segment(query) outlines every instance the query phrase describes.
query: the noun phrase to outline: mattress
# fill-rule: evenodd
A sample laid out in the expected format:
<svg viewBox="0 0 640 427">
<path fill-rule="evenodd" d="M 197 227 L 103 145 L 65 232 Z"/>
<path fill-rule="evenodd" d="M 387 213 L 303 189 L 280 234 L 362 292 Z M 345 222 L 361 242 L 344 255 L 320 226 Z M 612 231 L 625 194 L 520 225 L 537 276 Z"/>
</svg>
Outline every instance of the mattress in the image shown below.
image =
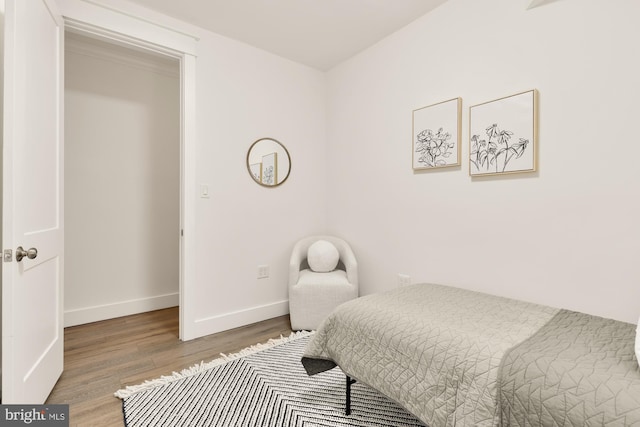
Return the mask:
<svg viewBox="0 0 640 427">
<path fill-rule="evenodd" d="M 640 425 L 639 399 L 640 370 L 633 354 L 633 325 L 529 303 L 441 285 L 419 284 L 360 298 L 341 305 L 323 322 L 306 349 L 302 362 L 308 373 L 313 376 L 338 365 L 347 375 L 374 388 L 397 402 L 429 426 L 584 425 L 574 420 L 613 420 L 611 425 Z M 565 381 L 577 381 L 580 385 L 591 384 L 592 396 L 568 408 L 568 394 L 579 400 L 585 390 Z M 600 388 L 604 385 L 616 393 L 619 398 L 603 395 Z M 597 347 L 601 357 L 589 357 Z M 575 359 L 573 350 L 586 356 Z M 565 369 L 572 374 L 566 377 L 560 369 Z M 611 330 L 614 338 L 604 339 Z M 576 343 L 581 343 L 581 350 L 576 350 Z M 597 373 L 596 367 L 609 375 Z M 585 321 L 591 326 L 581 327 Z M 608 328 L 602 329 L 602 321 Z"/>
</svg>

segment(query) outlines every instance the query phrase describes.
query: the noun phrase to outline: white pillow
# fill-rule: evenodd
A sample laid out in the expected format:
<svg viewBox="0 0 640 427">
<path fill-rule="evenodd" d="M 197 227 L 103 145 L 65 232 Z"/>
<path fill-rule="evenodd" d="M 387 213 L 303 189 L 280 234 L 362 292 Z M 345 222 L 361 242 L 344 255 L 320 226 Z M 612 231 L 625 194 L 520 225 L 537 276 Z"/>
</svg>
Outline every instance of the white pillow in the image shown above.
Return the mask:
<svg viewBox="0 0 640 427">
<path fill-rule="evenodd" d="M 640 366 L 640 319 L 639 319 L 636 331 L 635 350 L 637 360 Z"/>
<path fill-rule="evenodd" d="M 335 269 L 339 260 L 339 252 L 333 244 L 325 240 L 318 240 L 309 247 L 307 254 L 307 261 L 311 270 L 315 272 L 329 272 Z"/>
</svg>

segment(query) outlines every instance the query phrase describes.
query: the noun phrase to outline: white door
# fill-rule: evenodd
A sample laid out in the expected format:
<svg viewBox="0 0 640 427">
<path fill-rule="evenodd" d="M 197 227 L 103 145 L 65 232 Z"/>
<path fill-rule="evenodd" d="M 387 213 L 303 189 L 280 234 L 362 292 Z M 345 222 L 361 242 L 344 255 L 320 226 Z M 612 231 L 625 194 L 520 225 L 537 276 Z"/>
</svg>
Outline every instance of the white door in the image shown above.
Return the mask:
<svg viewBox="0 0 640 427">
<path fill-rule="evenodd" d="M 2 235 L 4 254 L 2 273 L 2 403 L 40 404 L 44 402 L 62 372 L 63 364 L 63 110 L 63 62 L 64 24 L 53 0 L 5 0 L 5 45 L 3 171 L 3 222 Z M 12 250 L 12 259 L 8 259 L 7 250 Z M 18 262 L 19 255 L 27 255 Z"/>
</svg>

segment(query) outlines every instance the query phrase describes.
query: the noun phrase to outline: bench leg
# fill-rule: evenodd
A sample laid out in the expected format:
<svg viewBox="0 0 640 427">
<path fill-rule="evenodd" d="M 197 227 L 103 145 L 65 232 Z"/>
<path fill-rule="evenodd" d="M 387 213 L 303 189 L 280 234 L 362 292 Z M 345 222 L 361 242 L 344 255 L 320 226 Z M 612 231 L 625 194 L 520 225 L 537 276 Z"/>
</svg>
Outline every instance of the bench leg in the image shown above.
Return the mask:
<svg viewBox="0 0 640 427">
<path fill-rule="evenodd" d="M 346 408 L 345 413 L 347 416 L 351 415 L 351 385 L 355 383 L 356 381 L 357 380 L 353 379 L 347 375 L 346 378 Z"/>
</svg>

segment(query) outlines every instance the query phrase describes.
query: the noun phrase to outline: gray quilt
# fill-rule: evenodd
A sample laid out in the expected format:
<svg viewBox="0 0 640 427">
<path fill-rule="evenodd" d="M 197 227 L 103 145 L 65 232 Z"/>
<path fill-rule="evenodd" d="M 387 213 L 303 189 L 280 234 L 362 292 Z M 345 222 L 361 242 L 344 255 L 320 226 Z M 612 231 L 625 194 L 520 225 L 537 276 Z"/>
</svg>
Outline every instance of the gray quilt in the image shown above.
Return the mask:
<svg viewBox="0 0 640 427">
<path fill-rule="evenodd" d="M 562 404 L 562 396 L 558 402 L 547 403 L 550 391 L 536 395 L 529 386 L 533 377 L 546 385 L 549 372 L 534 374 L 531 368 L 541 361 L 526 344 L 546 330 L 554 337 L 559 333 L 553 327 L 565 312 L 557 309 L 440 285 L 421 284 L 400 288 L 391 292 L 366 296 L 342 305 L 325 320 L 306 349 L 302 362 L 309 374 L 313 375 L 337 366 L 350 376 L 376 389 L 402 405 L 429 426 L 585 425 L 573 422 L 575 418 L 561 420 L 555 424 L 546 422 L 549 415 L 538 415 Z M 624 357 L 636 363 L 635 371 L 630 363 L 627 367 L 630 384 L 626 388 L 635 398 L 624 398 L 625 413 L 637 412 L 637 386 L 640 382 L 640 371 L 633 355 L 633 337 L 629 343 L 625 331 Z M 583 378 L 592 378 L 590 369 L 581 364 L 578 369 Z M 553 346 L 545 347 L 546 339 L 542 339 L 543 346 L 535 350 L 554 352 Z M 625 387 L 618 382 L 611 390 L 619 390 Z M 529 415 L 536 404 L 541 410 Z M 578 396 L 583 392 L 573 385 Z M 543 398 L 544 403 L 536 403 L 537 398 Z M 560 384 L 565 378 L 555 378 Z M 615 321 L 619 325 L 630 325 Z"/>
<path fill-rule="evenodd" d="M 504 360 L 500 380 L 500 396 L 503 426 L 640 426 L 640 370 L 634 351 L 635 325 L 575 312 L 563 310 L 536 334 L 508 353 Z"/>
</svg>

